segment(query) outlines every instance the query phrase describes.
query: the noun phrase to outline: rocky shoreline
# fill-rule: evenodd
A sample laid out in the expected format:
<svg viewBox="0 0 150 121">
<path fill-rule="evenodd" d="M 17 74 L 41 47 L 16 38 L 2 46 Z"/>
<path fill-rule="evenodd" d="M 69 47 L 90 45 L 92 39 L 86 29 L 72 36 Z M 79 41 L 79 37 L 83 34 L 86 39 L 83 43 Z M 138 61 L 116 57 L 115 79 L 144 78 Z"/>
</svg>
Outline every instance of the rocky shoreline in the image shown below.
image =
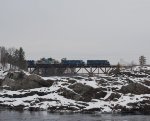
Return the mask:
<svg viewBox="0 0 150 121">
<path fill-rule="evenodd" d="M 146 114 L 150 114 L 150 71 L 149 67 L 145 67 L 141 68 L 136 66 L 133 70 L 124 69 L 117 75 L 112 74 L 108 76 L 86 77 L 81 76 L 65 77 L 43 77 L 33 74 L 29 74 L 23 71 L 19 72 L 9 72 L 7 73 L 1 72 L 2 77 L 0 81 L 0 89 L 1 87 L 0 96 L 0 109 L 4 108 L 14 110 L 21 110 L 38 111 L 61 112 L 70 112 L 77 113 L 75 112 L 86 113 L 91 113 L 95 112 L 106 113 L 115 113 Z"/>
</svg>

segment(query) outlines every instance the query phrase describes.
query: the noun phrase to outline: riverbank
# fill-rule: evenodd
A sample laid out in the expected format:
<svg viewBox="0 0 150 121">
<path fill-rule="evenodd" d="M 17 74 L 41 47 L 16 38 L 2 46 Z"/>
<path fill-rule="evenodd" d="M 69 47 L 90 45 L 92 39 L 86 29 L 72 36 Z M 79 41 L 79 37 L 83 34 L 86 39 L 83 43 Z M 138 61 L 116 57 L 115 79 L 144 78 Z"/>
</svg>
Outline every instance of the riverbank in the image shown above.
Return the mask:
<svg viewBox="0 0 150 121">
<path fill-rule="evenodd" d="M 126 69 L 121 71 L 119 75 L 100 76 L 92 77 L 75 76 L 69 77 L 41 77 L 37 75 L 33 74 L 31 75 L 25 72 L 10 72 L 3 78 L 1 82 L 0 101 L 0 107 L 7 108 L 13 110 L 22 110 L 37 111 L 60 112 L 73 112 L 88 113 L 92 112 L 109 113 L 118 113 L 143 114 L 150 114 L 150 78 L 149 74 L 150 70 L 148 67 L 141 68 L 137 67 L 132 70 L 128 70 Z"/>
</svg>

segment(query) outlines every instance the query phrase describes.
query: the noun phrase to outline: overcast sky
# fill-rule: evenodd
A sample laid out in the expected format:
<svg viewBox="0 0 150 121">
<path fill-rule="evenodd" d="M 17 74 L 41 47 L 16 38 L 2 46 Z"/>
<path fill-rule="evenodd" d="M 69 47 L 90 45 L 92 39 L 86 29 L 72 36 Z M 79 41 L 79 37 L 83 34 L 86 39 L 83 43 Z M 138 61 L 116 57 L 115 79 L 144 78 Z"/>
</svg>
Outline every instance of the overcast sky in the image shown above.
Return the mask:
<svg viewBox="0 0 150 121">
<path fill-rule="evenodd" d="M 26 53 L 27 59 L 37 59 L 43 57 L 52 57 L 58 59 L 65 57 L 69 59 L 108 59 L 112 63 L 116 63 L 121 60 L 128 62 L 134 61 L 137 62 L 140 55 L 145 55 L 149 64 L 150 62 L 150 0 L 0 0 L 0 46 L 15 47 L 23 47 Z"/>
</svg>

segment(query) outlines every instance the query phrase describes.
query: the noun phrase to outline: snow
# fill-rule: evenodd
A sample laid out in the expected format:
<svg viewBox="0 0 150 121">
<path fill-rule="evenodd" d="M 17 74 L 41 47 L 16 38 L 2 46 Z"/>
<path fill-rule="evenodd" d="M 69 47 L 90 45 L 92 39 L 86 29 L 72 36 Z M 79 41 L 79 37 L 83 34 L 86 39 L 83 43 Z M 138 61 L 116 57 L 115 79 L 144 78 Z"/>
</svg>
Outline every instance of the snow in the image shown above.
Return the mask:
<svg viewBox="0 0 150 121">
<path fill-rule="evenodd" d="M 79 76 L 69 77 L 63 77 L 65 76 L 60 77 L 56 76 L 46 77 L 40 77 L 46 81 L 46 80 L 50 80 L 54 81 L 53 85 L 50 87 L 44 87 L 26 90 L 22 90 L 14 91 L 3 89 L 0 93 L 0 104 L 4 104 L 10 106 L 16 106 L 23 105 L 26 107 L 23 109 L 28 109 L 31 107 L 37 107 L 41 109 L 42 110 L 46 110 L 50 107 L 57 106 L 55 107 L 64 106 L 71 106 L 77 108 L 75 109 L 79 109 L 80 106 L 83 107 L 83 110 L 87 110 L 97 108 L 101 109 L 101 112 L 113 112 L 113 106 L 117 105 L 124 106 L 130 108 L 132 107 L 127 104 L 132 103 L 136 103 L 144 100 L 148 98 L 150 98 L 150 94 L 144 94 L 138 95 L 130 94 L 124 94 L 117 92 L 122 96 L 117 100 L 107 100 L 113 92 L 114 94 L 117 89 L 118 90 L 122 88 L 121 87 L 129 84 L 128 80 L 129 81 L 136 83 L 138 83 L 146 87 L 150 88 L 150 86 L 144 84 L 143 82 L 146 80 L 150 80 L 150 78 L 148 77 L 142 77 L 144 78 L 136 77 L 129 77 L 125 75 L 122 75 L 118 77 L 108 76 L 104 75 L 106 76 L 95 77 L 91 77 L 91 78 Z M 74 83 L 79 83 L 93 87 L 94 89 L 98 88 L 102 88 L 107 89 L 104 91 L 108 94 L 103 98 L 97 99 L 92 99 L 92 100 L 88 102 L 78 101 L 74 101 L 76 100 L 66 98 L 58 93 L 59 88 L 64 88 L 73 92 L 78 95 L 79 94 L 75 92 L 71 89 L 70 89 L 68 85 L 73 85 L 68 83 L 68 80 L 73 80 L 77 81 Z M 35 94 L 28 96 L 19 98 L 19 95 L 24 95 L 31 92 L 42 92 L 46 94 L 42 96 Z M 124 72 L 127 71 L 132 73 L 133 74 L 139 74 L 139 72 L 135 72 L 135 71 L 139 71 L 139 67 L 135 67 L 132 71 L 130 70 L 124 70 Z M 0 78 L 2 79 L 6 77 L 7 72 L 0 70 Z M 150 70 L 150 67 L 144 67 L 141 69 Z M 18 98 L 12 98 L 13 95 L 18 96 Z M 28 72 L 24 72 L 25 74 L 29 76 L 30 75 Z M 105 85 L 100 81 L 103 79 Z M 114 92 L 112 88 L 117 88 Z M 39 101 L 42 99 L 44 101 Z M 141 73 L 144 74 L 144 73 L 145 72 Z"/>
<path fill-rule="evenodd" d="M 99 87 L 95 80 L 91 81 L 87 81 L 83 79 L 81 80 L 76 81 L 79 83 L 83 83 L 82 84 L 90 86 L 94 88 L 98 88 Z"/>
<path fill-rule="evenodd" d="M 42 79 L 47 80 L 51 80 L 56 81 L 62 79 L 59 77 L 42 77 Z"/>
<path fill-rule="evenodd" d="M 23 71 L 23 74 L 24 72 L 27 76 L 31 75 L 29 72 Z"/>
<path fill-rule="evenodd" d="M 0 69 L 0 79 L 4 79 L 8 72 L 6 71 L 2 71 L 4 70 Z"/>
<path fill-rule="evenodd" d="M 112 93 L 112 91 L 109 92 L 108 90 L 106 97 L 105 95 L 104 100 L 108 98 L 108 96 L 109 98 Z"/>
</svg>

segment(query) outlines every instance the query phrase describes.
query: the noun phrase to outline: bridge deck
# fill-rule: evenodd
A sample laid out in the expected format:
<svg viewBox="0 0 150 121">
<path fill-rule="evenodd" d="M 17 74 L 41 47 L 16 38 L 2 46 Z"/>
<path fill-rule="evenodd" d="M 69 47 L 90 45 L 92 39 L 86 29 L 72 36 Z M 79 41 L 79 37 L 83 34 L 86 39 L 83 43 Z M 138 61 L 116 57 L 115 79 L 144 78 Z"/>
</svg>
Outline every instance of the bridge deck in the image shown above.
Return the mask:
<svg viewBox="0 0 150 121">
<path fill-rule="evenodd" d="M 116 65 L 112 65 L 108 66 L 104 65 L 85 65 L 87 64 L 83 65 L 72 65 L 58 64 L 36 64 L 34 65 L 28 65 L 28 68 L 91 68 L 89 67 L 94 68 L 115 68 L 118 66 Z M 122 67 L 129 68 L 127 67 L 131 68 L 135 66 L 141 66 L 139 65 L 135 65 L 133 66 L 120 66 Z M 150 65 L 144 65 L 149 67 L 150 67 Z"/>
<path fill-rule="evenodd" d="M 85 65 L 87 64 L 83 65 L 73 65 L 57 64 L 35 64 L 33 65 L 29 65 L 28 68 L 29 68 L 31 73 L 35 73 L 34 72 L 37 71 L 36 73 L 39 73 L 39 69 L 45 69 L 45 74 L 46 72 L 46 70 L 49 69 L 53 69 L 57 68 L 61 69 L 61 68 L 66 70 L 69 69 L 75 69 L 75 72 L 78 73 L 80 73 L 78 72 L 82 69 L 86 70 L 84 71 L 87 72 L 90 76 L 97 73 L 98 74 L 108 74 L 112 71 L 113 71 L 118 68 L 118 65 L 107 65 L 109 66 L 103 65 Z M 140 66 L 138 65 L 133 65 L 135 66 L 131 65 L 133 66 L 119 66 L 122 68 L 129 68 L 131 69 L 136 66 Z M 149 67 L 150 67 L 150 65 L 144 65 Z M 76 70 L 77 69 L 79 70 Z"/>
<path fill-rule="evenodd" d="M 102 68 L 107 67 L 105 68 L 111 67 L 112 68 L 117 66 L 113 65 L 108 66 L 102 65 L 91 65 L 93 66 L 89 65 L 72 65 L 58 64 L 37 64 L 33 65 L 29 65 L 28 68 L 88 68 L 92 67 L 93 68 Z"/>
</svg>

